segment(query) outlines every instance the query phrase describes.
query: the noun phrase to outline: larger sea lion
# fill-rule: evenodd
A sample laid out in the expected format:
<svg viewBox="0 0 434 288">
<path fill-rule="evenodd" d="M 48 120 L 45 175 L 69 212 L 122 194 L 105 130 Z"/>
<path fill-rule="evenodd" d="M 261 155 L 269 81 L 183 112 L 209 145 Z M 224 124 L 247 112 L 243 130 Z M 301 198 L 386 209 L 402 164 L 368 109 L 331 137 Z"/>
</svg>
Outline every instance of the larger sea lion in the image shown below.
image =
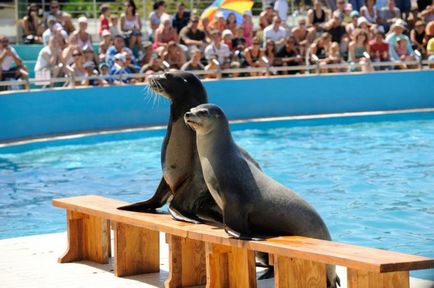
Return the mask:
<svg viewBox="0 0 434 288">
<path fill-rule="evenodd" d="M 222 212 L 210 194 L 204 180 L 196 147 L 196 136 L 194 131 L 184 123 L 183 117 L 185 113 L 195 106 L 208 102 L 207 93 L 200 80 L 193 74 L 188 72 L 174 71 L 153 76 L 149 78 L 150 89 L 170 100 L 170 116 L 167 128 L 167 132 L 162 146 L 161 157 L 163 176 L 155 193 L 151 198 L 145 201 L 121 207 L 119 209 L 131 211 L 150 212 L 163 206 L 170 200 L 169 210 L 174 219 L 191 222 L 201 222 L 222 223 Z M 246 153 L 241 152 L 257 166 L 256 162 Z"/>
<path fill-rule="evenodd" d="M 246 158 L 235 143 L 232 137 L 226 116 L 218 106 L 210 104 L 203 104 L 187 112 L 184 117 L 186 123 L 196 131 L 197 148 L 205 181 L 211 194 L 219 207 L 223 212 L 223 220 L 225 229 L 230 235 L 241 238 L 247 238 L 286 235 L 295 235 L 327 240 L 331 240 L 330 234 L 324 222 L 316 210 L 297 194 L 266 175 Z M 339 280 L 336 274 L 335 267 L 328 265 L 327 270 L 327 277 L 328 287 L 335 287 Z"/>
</svg>

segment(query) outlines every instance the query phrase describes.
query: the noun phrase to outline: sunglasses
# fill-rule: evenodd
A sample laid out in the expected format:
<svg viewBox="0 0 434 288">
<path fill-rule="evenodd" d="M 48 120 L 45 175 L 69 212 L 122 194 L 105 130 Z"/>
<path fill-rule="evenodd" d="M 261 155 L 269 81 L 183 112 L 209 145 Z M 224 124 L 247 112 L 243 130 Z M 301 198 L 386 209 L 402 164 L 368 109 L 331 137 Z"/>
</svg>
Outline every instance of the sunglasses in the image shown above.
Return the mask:
<svg viewBox="0 0 434 288">
<path fill-rule="evenodd" d="M 256 42 L 254 42 L 253 45 L 260 45 L 260 43 Z"/>
<path fill-rule="evenodd" d="M 197 20 L 193 20 L 192 23 L 199 23 L 199 21 Z"/>
<path fill-rule="evenodd" d="M 58 6 L 51 6 L 51 9 L 58 9 L 60 7 Z"/>
<path fill-rule="evenodd" d="M 77 54 L 72 54 L 73 57 L 82 56 L 82 54 L 79 54 L 75 53 Z"/>
</svg>

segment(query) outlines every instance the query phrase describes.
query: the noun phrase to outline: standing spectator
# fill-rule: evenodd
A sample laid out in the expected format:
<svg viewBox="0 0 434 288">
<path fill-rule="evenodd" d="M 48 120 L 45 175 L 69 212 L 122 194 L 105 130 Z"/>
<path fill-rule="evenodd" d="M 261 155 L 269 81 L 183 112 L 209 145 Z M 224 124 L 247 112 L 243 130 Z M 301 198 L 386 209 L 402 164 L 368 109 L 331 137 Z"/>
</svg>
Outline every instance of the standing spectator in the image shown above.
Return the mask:
<svg viewBox="0 0 434 288">
<path fill-rule="evenodd" d="M 389 46 L 389 52 L 390 60 L 393 61 L 400 61 L 401 59 L 400 55 L 397 54 L 395 49 L 395 45 L 398 37 L 401 38 L 405 38 L 405 41 L 406 49 L 410 55 L 411 53 L 412 55 L 413 51 L 408 36 L 404 35 L 403 33 L 406 29 L 405 23 L 403 20 L 399 19 L 392 25 L 391 29 L 391 33 L 388 34 L 386 38 L 386 42 L 388 42 Z"/>
<path fill-rule="evenodd" d="M 243 12 L 243 21 L 241 25 L 243 30 L 243 36 L 246 41 L 246 46 L 248 47 L 252 45 L 253 35 L 254 25 L 252 21 L 252 16 L 251 11 L 247 10 Z"/>
<path fill-rule="evenodd" d="M 159 48 L 160 47 L 165 48 L 170 41 L 174 41 L 178 43 L 179 39 L 176 30 L 172 27 L 172 23 L 170 19 L 168 17 L 164 19 L 163 18 L 159 28 L 155 31 L 154 43 L 153 46 L 154 50 Z"/>
<path fill-rule="evenodd" d="M 9 46 L 9 40 L 5 35 L 0 35 L 0 81 L 4 81 L 10 79 L 26 78 L 27 77 L 20 72 L 21 69 L 27 71 L 27 68 L 23 64 L 21 59 L 13 47 Z M 0 90 L 5 88 L 4 86 L 0 86 Z"/>
<path fill-rule="evenodd" d="M 39 16 L 39 9 L 38 5 L 33 3 L 28 7 L 26 16 L 22 19 L 21 23 L 23 31 L 23 36 L 24 44 L 42 44 L 42 34 L 44 31 L 44 26 L 42 20 Z"/>
<path fill-rule="evenodd" d="M 201 70 L 204 70 L 204 67 L 202 63 L 201 64 L 202 53 L 199 49 L 195 49 L 191 51 L 191 60 L 187 61 L 181 68 L 182 71 Z"/>
<path fill-rule="evenodd" d="M 92 42 L 91 35 L 87 32 L 88 24 L 88 19 L 84 16 L 78 17 L 79 29 L 74 31 L 70 36 L 69 42 L 70 44 L 78 47 L 82 50 L 85 46 L 92 47 Z"/>
<path fill-rule="evenodd" d="M 42 35 L 43 43 L 45 46 L 48 45 L 48 41 L 50 37 L 50 36 L 55 35 L 57 39 L 57 41 L 61 42 L 61 39 L 58 39 L 62 37 L 65 39 L 69 38 L 68 37 L 68 35 L 60 23 L 57 23 L 55 18 L 53 17 L 49 17 L 48 22 L 48 27 L 44 32 Z"/>
<path fill-rule="evenodd" d="M 187 26 L 181 29 L 179 36 L 181 44 L 187 46 L 190 51 L 194 49 L 198 49 L 201 51 L 205 50 L 206 44 L 206 35 L 204 31 L 198 28 L 199 24 L 199 17 L 197 16 L 193 16 Z"/>
<path fill-rule="evenodd" d="M 364 18 L 371 24 L 377 24 L 378 17 L 377 12 L 377 10 L 375 6 L 376 2 L 376 0 L 366 0 L 365 4 L 360 10 L 360 16 L 366 17 Z"/>
<path fill-rule="evenodd" d="M 124 51 L 132 52 L 131 51 L 128 47 L 125 47 L 125 42 L 122 36 L 117 34 L 114 38 L 113 44 L 112 46 L 108 48 L 106 55 L 106 60 L 105 62 L 109 65 L 110 69 L 114 65 L 115 55 L 120 54 Z"/>
<path fill-rule="evenodd" d="M 99 44 L 99 49 L 98 53 L 99 55 L 99 59 L 103 60 L 104 62 L 108 48 L 112 45 L 112 37 L 110 32 L 108 31 L 110 30 L 103 30 L 101 36 L 102 34 L 102 40 Z"/>
<path fill-rule="evenodd" d="M 140 18 L 136 13 L 136 9 L 137 9 L 134 1 L 133 0 L 129 0 L 125 2 L 125 10 L 123 14 L 122 14 L 120 18 L 121 22 L 121 31 L 125 33 L 129 37 L 131 33 L 136 31 L 140 32 L 142 27 L 142 24 Z"/>
<path fill-rule="evenodd" d="M 261 60 L 264 55 L 263 51 L 260 47 L 260 40 L 258 37 L 254 37 L 253 40 L 253 45 L 248 47 L 244 51 L 244 56 L 246 64 L 247 67 L 251 68 L 266 67 L 265 63 Z M 263 74 L 260 72 L 250 72 L 251 77 L 252 76 L 259 76 Z"/>
<path fill-rule="evenodd" d="M 382 26 L 383 26 L 386 33 L 389 31 L 391 25 L 396 19 L 400 19 L 401 17 L 401 13 L 398 7 L 395 6 L 395 0 L 388 0 L 387 2 L 387 6 L 382 8 L 380 11 L 379 16 L 380 17 L 379 21 Z"/>
<path fill-rule="evenodd" d="M 36 78 L 47 76 L 50 78 L 60 77 L 62 71 L 61 67 L 62 61 L 62 52 L 61 48 L 53 35 L 49 39 L 48 45 L 41 49 L 38 55 L 35 66 L 34 70 L 35 72 Z"/>
<path fill-rule="evenodd" d="M 389 61 L 389 45 L 384 39 L 384 35 L 381 31 L 377 29 L 375 33 L 374 39 L 370 40 L 369 44 L 371 59 L 375 62 L 384 62 Z"/>
<path fill-rule="evenodd" d="M 418 20 L 415 24 L 415 26 L 410 32 L 410 38 L 413 49 L 416 49 L 424 55 L 426 55 L 425 42 L 425 35 L 426 37 L 425 29 L 425 25 L 423 21 Z"/>
<path fill-rule="evenodd" d="M 59 2 L 57 1 L 51 1 L 50 4 L 50 10 L 44 14 L 44 22 L 45 28 L 48 28 L 48 18 L 51 16 L 55 17 L 57 22 L 59 22 L 68 34 L 71 34 L 75 29 L 72 23 L 71 15 L 65 12 L 61 11 Z"/>
<path fill-rule="evenodd" d="M 208 61 L 209 63 L 213 61 L 211 60 L 214 58 L 218 61 L 221 68 L 225 69 L 229 68 L 231 63 L 231 58 L 230 60 L 231 54 L 229 48 L 226 44 L 222 43 L 221 38 L 222 38 L 220 32 L 216 29 L 211 32 L 212 42 L 206 47 L 205 52 L 205 57 Z"/>
<path fill-rule="evenodd" d="M 103 31 L 105 30 L 109 31 L 110 30 L 109 19 L 110 10 L 108 4 L 102 4 L 100 8 L 100 16 L 98 20 L 98 33 L 102 38 Z"/>
<path fill-rule="evenodd" d="M 365 52 L 369 54 L 369 45 L 368 41 L 369 41 L 368 35 L 365 31 L 357 28 L 354 32 L 353 39 L 349 44 L 349 54 L 348 61 L 351 63 L 357 63 L 361 65 L 361 69 L 364 73 L 372 70 L 370 64 L 369 57 L 365 57 Z M 353 68 L 353 71 L 357 71 L 359 68 Z"/>
<path fill-rule="evenodd" d="M 180 2 L 177 6 L 177 10 L 173 18 L 172 25 L 176 30 L 178 34 L 179 34 L 183 27 L 184 28 L 189 23 L 190 19 L 190 12 L 185 10 L 185 6 L 184 3 Z"/>
<path fill-rule="evenodd" d="M 274 9 L 279 16 L 283 23 L 283 27 L 287 28 L 288 12 L 288 0 L 276 0 L 278 1 L 274 2 Z"/>
<path fill-rule="evenodd" d="M 273 22 L 273 18 L 275 15 L 275 13 L 273 9 L 273 6 L 269 5 L 271 6 L 266 6 L 265 10 L 260 13 L 259 20 L 259 25 L 261 30 L 263 30 L 267 27 L 271 25 Z"/>
<path fill-rule="evenodd" d="M 281 26 L 281 21 L 280 17 L 276 15 L 277 16 L 274 16 L 272 25 L 269 26 L 264 29 L 264 36 L 263 38 L 264 44 L 268 38 L 269 39 L 273 41 L 277 48 L 278 49 L 280 49 L 284 44 L 287 33 L 286 29 Z"/>
<path fill-rule="evenodd" d="M 110 28 L 109 30 L 112 36 L 120 35 L 121 33 L 119 29 L 119 17 L 117 15 L 113 14 L 111 15 L 110 16 Z"/>
<path fill-rule="evenodd" d="M 149 16 L 150 26 L 150 32 L 149 30 L 150 39 L 148 39 L 152 42 L 154 41 L 155 33 L 155 32 L 160 25 L 162 16 L 165 16 L 167 19 L 167 15 L 170 19 L 169 15 L 165 13 L 166 5 L 164 1 L 158 1 L 153 4 L 153 10 L 150 14 Z"/>
</svg>

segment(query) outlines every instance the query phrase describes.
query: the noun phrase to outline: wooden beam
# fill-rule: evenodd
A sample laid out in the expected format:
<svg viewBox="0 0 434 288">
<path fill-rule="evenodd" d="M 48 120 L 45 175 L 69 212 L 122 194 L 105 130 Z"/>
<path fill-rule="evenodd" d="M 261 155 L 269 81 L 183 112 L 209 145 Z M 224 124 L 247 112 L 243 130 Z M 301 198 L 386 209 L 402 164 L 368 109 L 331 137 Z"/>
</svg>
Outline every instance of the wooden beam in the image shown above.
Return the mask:
<svg viewBox="0 0 434 288">
<path fill-rule="evenodd" d="M 115 238 L 114 242 L 115 264 L 115 275 L 119 277 L 148 273 L 154 273 L 159 272 L 160 262 L 159 232 L 146 229 L 126 224 L 114 222 L 114 232 Z"/>
<path fill-rule="evenodd" d="M 307 260 L 298 259 L 275 255 L 274 257 L 275 281 L 275 288 L 305 288 L 326 287 L 326 271 L 325 264 L 320 263 Z"/>
<path fill-rule="evenodd" d="M 347 273 L 348 281 L 348 288 L 397 288 L 409 288 L 409 275 L 408 271 L 400 272 L 377 273 L 375 272 L 362 271 L 349 268 Z"/>
</svg>

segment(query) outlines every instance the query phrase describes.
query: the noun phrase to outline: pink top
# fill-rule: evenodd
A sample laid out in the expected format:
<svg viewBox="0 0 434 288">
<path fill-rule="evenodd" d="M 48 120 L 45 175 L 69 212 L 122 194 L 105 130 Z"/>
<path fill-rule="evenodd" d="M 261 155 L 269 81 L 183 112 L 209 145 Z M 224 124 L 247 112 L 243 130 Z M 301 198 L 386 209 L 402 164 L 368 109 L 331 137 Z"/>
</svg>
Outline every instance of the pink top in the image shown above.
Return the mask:
<svg viewBox="0 0 434 288">
<path fill-rule="evenodd" d="M 244 23 L 242 24 L 243 28 L 243 36 L 246 41 L 246 47 L 250 47 L 252 45 L 253 31 L 253 23 Z"/>
<path fill-rule="evenodd" d="M 100 35 L 101 35 L 103 30 L 108 30 L 110 29 L 109 24 L 109 19 L 107 18 L 103 15 L 102 14 L 99 18 L 98 33 Z"/>
</svg>

